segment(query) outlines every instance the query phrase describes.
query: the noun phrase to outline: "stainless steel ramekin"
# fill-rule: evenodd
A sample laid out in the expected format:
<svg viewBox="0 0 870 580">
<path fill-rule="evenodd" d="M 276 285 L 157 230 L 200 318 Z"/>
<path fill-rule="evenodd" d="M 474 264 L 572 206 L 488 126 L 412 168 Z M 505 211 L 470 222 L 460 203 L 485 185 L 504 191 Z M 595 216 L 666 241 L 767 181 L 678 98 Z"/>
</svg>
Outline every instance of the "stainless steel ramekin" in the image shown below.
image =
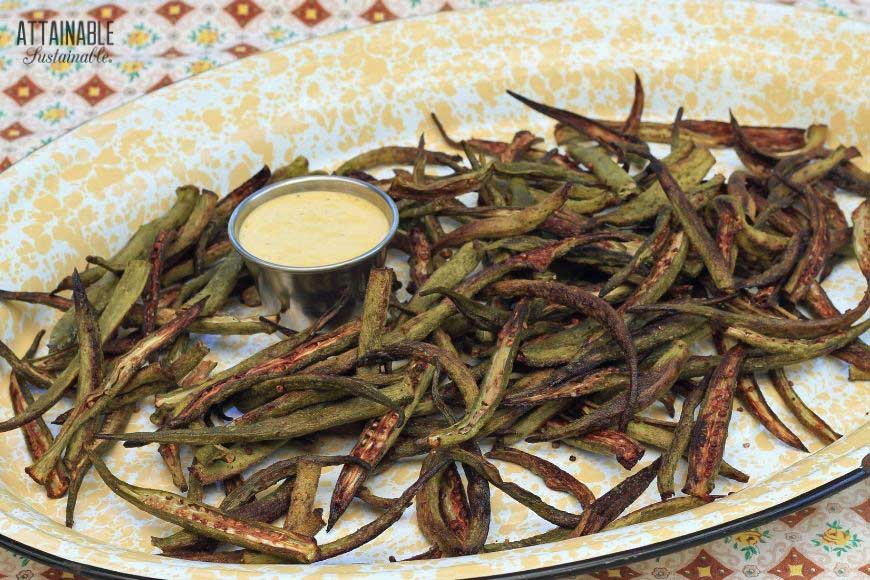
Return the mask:
<svg viewBox="0 0 870 580">
<path fill-rule="evenodd" d="M 240 253 L 258 283 L 258 288 L 264 307 L 270 312 L 283 312 L 282 322 L 295 330 L 307 326 L 336 304 L 343 294 L 348 293 L 348 304 L 335 320 L 345 320 L 358 310 L 364 296 L 368 275 L 371 269 L 383 265 L 387 247 L 398 227 L 399 217 L 397 206 L 385 192 L 363 181 L 345 177 L 317 175 L 290 179 L 270 184 L 245 199 L 234 211 L 228 223 L 229 238 L 236 251 Z M 268 262 L 247 251 L 238 240 L 241 224 L 254 208 L 276 197 L 314 190 L 353 194 L 373 203 L 383 211 L 390 224 L 388 233 L 377 245 L 358 257 L 338 263 L 314 267 L 293 267 Z"/>
</svg>

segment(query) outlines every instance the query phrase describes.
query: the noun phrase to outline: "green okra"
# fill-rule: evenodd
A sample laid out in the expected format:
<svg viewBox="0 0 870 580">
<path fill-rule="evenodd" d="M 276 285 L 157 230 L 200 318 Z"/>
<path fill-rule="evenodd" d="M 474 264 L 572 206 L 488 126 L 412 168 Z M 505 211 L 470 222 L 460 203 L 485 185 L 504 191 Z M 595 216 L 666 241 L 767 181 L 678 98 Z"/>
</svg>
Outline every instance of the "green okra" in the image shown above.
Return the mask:
<svg viewBox="0 0 870 580">
<path fill-rule="evenodd" d="M 177 235 L 166 250 L 166 257 L 171 258 L 177 256 L 195 245 L 213 216 L 218 201 L 217 194 L 204 190 L 197 198 L 189 216 L 179 228 Z"/>
<path fill-rule="evenodd" d="M 139 366 L 153 353 L 165 346 L 200 314 L 204 302 L 200 302 L 180 313 L 175 321 L 144 337 L 130 352 L 125 355 L 105 378 L 97 391 L 89 394 L 83 402 L 76 406 L 72 415 L 64 424 L 61 432 L 44 455 L 25 470 L 36 482 L 42 483 L 78 430 L 95 418 L 106 409 L 112 399 L 120 392 L 134 375 Z"/>
<path fill-rule="evenodd" d="M 454 352 L 427 343 L 412 341 L 406 341 L 387 345 L 379 350 L 368 353 L 366 360 L 383 358 L 387 360 L 406 358 L 418 358 L 440 366 L 452 380 L 462 395 L 467 407 L 471 407 L 478 397 L 479 390 L 475 379 L 466 365 Z"/>
<path fill-rule="evenodd" d="M 240 442 L 245 443 L 273 440 L 285 440 L 302 436 L 333 427 L 371 418 L 384 413 L 386 408 L 379 403 L 364 399 L 355 398 L 344 402 L 320 404 L 296 411 L 283 417 L 264 419 L 254 424 L 233 425 L 196 429 L 170 429 L 152 432 L 130 433 L 119 436 L 104 436 L 105 438 L 142 443 L 185 443 L 197 445 Z M 380 390 L 392 402 L 408 401 L 412 395 L 407 385 L 399 383 Z"/>
<path fill-rule="evenodd" d="M 435 476 L 447 466 L 448 461 L 442 459 L 421 475 L 396 501 L 392 506 L 380 515 L 373 521 L 363 526 L 347 536 L 320 546 L 320 560 L 326 559 L 337 556 L 352 550 L 372 540 L 381 534 L 400 518 L 404 511 L 422 487 L 430 478 Z"/>
<path fill-rule="evenodd" d="M 654 478 L 658 470 L 659 458 L 624 480 L 615 487 L 600 497 L 585 511 L 581 520 L 570 535 L 572 537 L 581 536 L 596 533 L 611 523 L 644 492 Z"/>
<path fill-rule="evenodd" d="M 625 197 L 637 192 L 637 185 L 628 173 L 611 158 L 603 148 L 574 145 L 569 145 L 565 148 L 571 156 L 591 170 L 601 183 L 616 193 L 619 197 Z"/>
<path fill-rule="evenodd" d="M 732 410 L 733 399 L 741 366 L 745 357 L 745 350 L 738 345 L 729 349 L 723 356 L 721 361 L 709 378 L 690 437 L 687 455 L 689 468 L 683 492 L 702 499 L 708 497 L 714 485 L 714 478 L 719 473 Z"/>
<path fill-rule="evenodd" d="M 500 442 L 504 445 L 512 445 L 521 441 L 544 425 L 549 419 L 562 412 L 569 406 L 570 400 L 554 400 L 544 402 L 533 409 L 512 425 L 510 432 L 500 438 Z"/>
<path fill-rule="evenodd" d="M 574 193 L 578 200 L 597 196 L 607 191 L 595 176 L 591 174 L 569 169 L 556 165 L 530 161 L 517 161 L 515 162 L 495 162 L 494 167 L 495 172 L 506 177 L 519 177 L 527 179 L 541 179 L 567 182 L 579 185 L 584 187 L 577 187 Z"/>
<path fill-rule="evenodd" d="M 459 312 L 477 327 L 486 330 L 497 330 L 501 328 L 509 317 L 509 313 L 503 310 L 479 303 L 459 293 L 447 288 L 440 287 L 436 287 L 421 292 L 420 296 L 427 296 L 431 294 L 442 295 L 448 297 L 453 303 Z"/>
<path fill-rule="evenodd" d="M 491 484 L 544 519 L 558 526 L 565 528 L 574 528 L 581 520 L 580 516 L 564 511 L 549 505 L 536 495 L 514 483 L 504 481 L 495 465 L 485 459 L 482 455 L 459 447 L 453 447 L 446 451 L 452 458 L 463 463 L 483 477 Z"/>
<path fill-rule="evenodd" d="M 745 408 L 773 435 L 785 443 L 804 452 L 808 452 L 807 448 L 788 426 L 775 414 L 768 404 L 758 383 L 753 375 L 743 375 L 738 378 L 737 391 L 737 396 Z"/>
<path fill-rule="evenodd" d="M 701 304 L 693 304 L 688 302 L 651 304 L 645 306 L 639 305 L 631 309 L 635 311 L 672 311 L 709 319 L 719 324 L 773 337 L 792 339 L 807 339 L 820 338 L 848 327 L 860 318 L 870 307 L 870 293 L 866 293 L 861 302 L 853 309 L 840 316 L 830 318 L 810 320 L 790 320 L 775 316 L 733 312 Z"/>
<path fill-rule="evenodd" d="M 224 448 L 219 448 L 213 445 L 207 445 L 198 449 L 195 455 L 196 460 L 190 469 L 191 475 L 203 485 L 212 484 L 243 472 L 272 454 L 287 443 L 289 438 L 255 442 L 246 442 Z"/>
<path fill-rule="evenodd" d="M 68 308 L 50 331 L 48 344 L 50 353 L 75 345 L 76 329 L 75 312 L 73 308 Z M 96 310 L 101 313 L 114 293 L 114 288 L 118 281 L 118 277 L 111 273 L 106 273 L 86 289 L 88 299 Z"/>
<path fill-rule="evenodd" d="M 446 473 L 455 469 L 455 463 L 451 463 L 447 468 L 427 481 L 415 496 L 415 503 L 418 527 L 425 538 L 442 553 L 452 555 L 461 555 L 464 549 L 463 539 L 457 531 L 449 527 L 440 508 L 440 490 Z M 438 461 L 439 455 L 431 454 L 425 457 L 421 466 L 421 473 L 426 473 Z"/>
<path fill-rule="evenodd" d="M 542 479 L 547 487 L 553 490 L 568 493 L 576 499 L 584 509 L 588 508 L 595 500 L 594 494 L 587 486 L 554 464 L 546 460 L 518 449 L 500 446 L 496 446 L 486 454 L 487 458 L 495 459 L 515 464 L 525 468 Z"/>
<path fill-rule="evenodd" d="M 795 390 L 792 383 L 788 378 L 784 369 L 779 368 L 769 371 L 770 379 L 782 399 L 801 424 L 805 426 L 826 444 L 832 443 L 842 436 L 833 429 L 811 409 L 800 397 Z"/>
<path fill-rule="evenodd" d="M 283 525 L 284 529 L 290 530 L 312 538 L 324 524 L 321 516 L 315 513 L 314 504 L 322 467 L 316 463 L 302 460 L 298 463 L 289 506 Z"/>
<path fill-rule="evenodd" d="M 363 357 L 368 351 L 378 349 L 381 345 L 381 338 L 386 328 L 389 300 L 392 294 L 392 285 L 395 278 L 393 271 L 387 268 L 377 268 L 370 272 L 364 300 L 362 319 L 357 349 L 359 357 Z M 378 373 L 376 368 L 366 368 L 360 367 L 357 371 L 357 375 L 365 376 Z"/>
<path fill-rule="evenodd" d="M 111 296 L 99 318 L 100 342 L 104 344 L 118 328 L 144 289 L 151 266 L 143 260 L 132 260 L 127 266 L 122 277 L 114 288 Z M 41 415 L 55 404 L 61 398 L 68 387 L 72 386 L 78 377 L 79 369 L 78 359 L 73 359 L 61 374 L 57 376 L 48 389 L 33 401 L 24 412 L 0 423 L 0 431 L 6 431 L 17 427 Z"/>
<path fill-rule="evenodd" d="M 212 267 L 202 271 L 201 273 L 186 280 L 180 287 L 177 295 L 171 305 L 175 308 L 181 307 L 188 299 L 201 290 L 207 285 L 216 273 L 216 267 Z"/>
<path fill-rule="evenodd" d="M 419 289 L 417 293 L 408 303 L 408 308 L 419 314 L 439 300 L 436 295 L 422 294 L 433 288 L 442 287 L 454 287 L 476 268 L 480 260 L 481 252 L 470 242 L 460 248 L 444 265 L 437 269 Z"/>
<path fill-rule="evenodd" d="M 243 266 L 243 261 L 240 254 L 232 253 L 221 261 L 208 281 L 202 288 L 185 302 L 185 306 L 189 306 L 205 298 L 207 300 L 201 316 L 210 316 L 214 314 L 227 298 L 235 286 Z"/>
<path fill-rule="evenodd" d="M 101 455 L 107 453 L 114 443 L 110 441 L 91 442 L 86 454 L 82 456 L 72 470 L 70 479 L 65 512 L 65 526 L 72 528 L 74 524 L 75 511 L 79 492 L 85 476 L 93 465 L 88 453 L 94 453 Z M 102 423 L 101 428 L 102 432 L 111 433 L 123 432 L 130 420 L 136 409 L 135 405 L 128 405 L 108 413 Z"/>
<path fill-rule="evenodd" d="M 120 480 L 114 476 L 100 458 L 92 454 L 91 459 L 100 476 L 112 491 L 139 509 L 196 533 L 222 541 L 300 562 L 312 562 L 318 558 L 319 553 L 316 541 L 311 537 L 261 523 L 236 518 L 200 502 L 190 501 L 176 494 L 134 486 Z"/>
<path fill-rule="evenodd" d="M 10 366 L 13 372 L 36 386 L 42 388 L 50 388 L 53 381 L 51 376 L 44 373 L 34 367 L 31 363 L 16 356 L 12 350 L 4 343 L 0 340 L 0 358 L 4 359 Z"/>
<path fill-rule="evenodd" d="M 364 171 L 386 165 L 409 165 L 413 164 L 418 154 L 418 147 L 405 147 L 387 146 L 362 153 L 344 163 L 334 172 L 338 175 L 347 175 L 355 172 Z M 433 151 L 425 151 L 425 163 L 445 165 L 457 169 L 461 168 L 458 164 L 460 157 Z"/>
<path fill-rule="evenodd" d="M 564 540 L 570 537 L 571 530 L 565 528 L 557 527 L 557 528 L 526 538 L 513 541 L 505 540 L 484 545 L 481 551 L 485 553 L 497 552 L 545 544 Z"/>
<path fill-rule="evenodd" d="M 473 438 L 493 415 L 503 398 L 519 347 L 522 330 L 527 321 L 529 313 L 529 300 L 521 300 L 500 332 L 491 365 L 472 404 L 468 407 L 463 418 L 446 429 L 434 433 L 427 438 L 428 444 L 433 448 L 445 447 L 457 445 Z"/>
<path fill-rule="evenodd" d="M 281 347 L 274 345 L 274 351 L 293 346 L 287 353 L 277 358 L 266 357 L 264 352 L 259 353 L 225 372 L 220 373 L 199 387 L 195 393 L 188 397 L 169 421 L 168 426 L 175 427 L 182 425 L 203 414 L 210 407 L 223 401 L 256 383 L 266 379 L 283 377 L 316 361 L 321 360 L 337 352 L 342 352 L 355 343 L 358 336 L 359 322 L 355 321 L 342 326 L 330 333 L 305 342 L 304 332 L 286 340 L 291 341 L 295 339 L 302 342 L 279 343 Z"/>
<path fill-rule="evenodd" d="M 671 216 L 670 211 L 666 209 L 661 211 L 656 218 L 654 230 L 644 241 L 634 254 L 629 262 L 613 275 L 599 291 L 599 297 L 604 298 L 614 290 L 625 282 L 634 271 L 649 258 L 656 253 L 658 249 L 669 236 Z"/>
<path fill-rule="evenodd" d="M 103 353 L 101 347 L 99 323 L 94 309 L 88 300 L 77 271 L 73 272 L 73 293 L 76 315 L 79 350 L 79 373 L 74 405 L 81 406 L 88 397 L 99 389 L 103 376 Z M 66 452 L 66 463 L 69 468 L 78 463 L 86 445 L 90 442 L 98 425 L 96 420 L 91 420 L 73 435 Z"/>
<path fill-rule="evenodd" d="M 822 178 L 843 163 L 859 154 L 855 148 L 839 146 L 825 157 L 813 163 L 809 163 L 798 168 L 791 167 L 790 160 L 800 159 L 803 155 L 795 155 L 782 161 L 774 170 L 774 176 L 778 182 L 771 188 L 769 205 L 760 212 L 756 220 L 757 224 L 762 225 L 774 211 L 786 206 L 792 201 L 793 188 L 809 184 Z M 789 168 L 784 171 L 779 170 L 784 165 Z"/>
<path fill-rule="evenodd" d="M 668 203 L 666 195 L 660 183 L 655 182 L 627 202 L 601 217 L 604 222 L 614 226 L 621 227 L 643 222 L 654 218 Z M 700 183 L 715 163 L 715 159 L 707 149 L 701 148 L 695 148 L 683 158 L 670 161 L 666 158 L 662 160 L 665 166 L 669 168 L 679 186 L 691 192 L 693 187 Z"/>
<path fill-rule="evenodd" d="M 562 438 L 562 442 L 572 447 L 603 455 L 611 455 L 626 469 L 632 469 L 645 454 L 645 449 L 631 437 L 624 433 L 604 429 L 573 437 Z M 547 422 L 547 427 L 551 428 L 566 425 L 567 421 L 554 419 Z M 632 423 L 629 423 L 628 429 L 632 430 Z"/>
<path fill-rule="evenodd" d="M 533 204 L 534 200 L 525 181 L 522 178 L 514 177 L 509 180 L 508 185 L 511 196 L 511 201 L 510 205 L 514 207 L 527 207 Z"/>
<path fill-rule="evenodd" d="M 438 505 L 444 521 L 447 526 L 459 540 L 459 554 L 476 553 L 477 547 L 469 544 L 469 528 L 475 523 L 471 521 L 471 509 L 464 484 L 459 474 L 459 470 L 456 463 L 452 463 L 442 474 L 438 491 Z"/>
<path fill-rule="evenodd" d="M 621 312 L 634 306 L 656 302 L 672 286 L 685 265 L 689 246 L 685 232 L 680 231 L 674 233 L 661 249 L 661 253 L 653 264 L 647 277 L 637 287 L 634 292 L 620 307 Z"/>
<path fill-rule="evenodd" d="M 771 336 L 742 327 L 728 327 L 724 335 L 765 352 L 806 358 L 813 358 L 817 352 L 830 352 L 830 344 L 839 345 L 847 342 L 848 337 L 859 336 L 870 329 L 870 318 L 854 326 L 814 338 L 786 338 Z"/>
<path fill-rule="evenodd" d="M 460 245 L 478 239 L 488 239 L 520 235 L 527 233 L 535 229 L 551 215 L 565 204 L 570 186 L 566 185 L 551 194 L 544 200 L 507 216 L 489 218 L 468 223 L 463 225 L 444 236 L 433 245 L 433 252 L 445 247 Z"/>
<path fill-rule="evenodd" d="M 398 411 L 391 411 L 382 416 L 368 421 L 351 453 L 373 467 L 377 466 L 401 434 L 407 424 L 404 418 L 412 416 L 422 398 L 434 380 L 435 371 L 434 366 L 417 361 L 410 363 L 410 370 L 404 379 L 414 395 L 404 408 Z M 336 482 L 330 502 L 327 530 L 331 529 L 347 508 L 358 490 L 368 477 L 370 470 L 353 464 L 345 464 Z"/>
<path fill-rule="evenodd" d="M 268 166 L 264 166 L 249 178 L 218 201 L 215 208 L 215 218 L 210 222 L 212 224 L 225 225 L 232 213 L 239 204 L 267 183 L 271 176 L 271 172 Z M 210 237 L 206 232 L 200 239 L 206 239 Z"/>
<path fill-rule="evenodd" d="M 21 429 L 27 448 L 32 460 L 38 460 L 53 443 L 54 437 L 43 419 L 40 417 L 22 425 Z M 33 401 L 33 397 L 25 381 L 20 381 L 14 371 L 9 378 L 9 395 L 13 410 L 17 413 L 21 412 Z M 70 482 L 67 471 L 62 465 L 58 465 L 49 475 L 46 479 L 45 484 L 46 493 L 49 498 L 60 498 L 67 492 Z"/>
<path fill-rule="evenodd" d="M 726 292 L 732 290 L 734 286 L 734 280 L 724 258 L 678 182 L 667 166 L 653 156 L 645 156 L 648 160 L 651 167 L 656 173 L 676 219 L 681 224 L 686 235 L 701 256 L 713 281 L 719 289 Z"/>
<path fill-rule="evenodd" d="M 641 410 L 660 398 L 673 384 L 679 376 L 679 372 L 688 357 L 688 346 L 683 340 L 677 340 L 659 356 L 645 380 L 640 381 L 641 386 L 636 406 L 637 410 Z M 591 413 L 580 418 L 559 429 L 548 431 L 534 436 L 529 440 L 553 440 L 568 436 L 573 436 L 607 427 L 615 416 L 623 415 L 628 407 L 628 393 L 621 393 Z"/>
<path fill-rule="evenodd" d="M 664 500 L 639 509 L 624 516 L 618 518 L 602 528 L 602 531 L 612 530 L 662 518 L 684 512 L 706 504 L 708 502 L 703 499 L 690 496 L 681 497 Z"/>
<path fill-rule="evenodd" d="M 289 164 L 279 167 L 273 171 L 267 183 L 270 184 L 288 179 L 302 176 L 309 173 L 309 162 L 307 158 L 303 156 L 296 156 Z"/>
<path fill-rule="evenodd" d="M 198 267 L 195 268 L 194 259 L 190 259 L 180 262 L 167 270 L 161 277 L 161 282 L 167 286 L 181 281 L 191 276 L 199 274 L 201 270 L 214 264 L 233 252 L 234 250 L 229 240 L 221 240 L 211 245 L 206 247 L 199 259 Z M 205 239 L 201 237 L 200 240 Z"/>
<path fill-rule="evenodd" d="M 684 455 L 688 447 L 689 441 L 695 421 L 695 412 L 705 393 L 706 381 L 701 384 L 703 385 L 690 390 L 684 401 L 677 427 L 674 431 L 672 441 L 663 452 L 657 480 L 657 486 L 662 499 L 666 500 L 674 495 L 674 475 L 678 462 Z"/>
</svg>

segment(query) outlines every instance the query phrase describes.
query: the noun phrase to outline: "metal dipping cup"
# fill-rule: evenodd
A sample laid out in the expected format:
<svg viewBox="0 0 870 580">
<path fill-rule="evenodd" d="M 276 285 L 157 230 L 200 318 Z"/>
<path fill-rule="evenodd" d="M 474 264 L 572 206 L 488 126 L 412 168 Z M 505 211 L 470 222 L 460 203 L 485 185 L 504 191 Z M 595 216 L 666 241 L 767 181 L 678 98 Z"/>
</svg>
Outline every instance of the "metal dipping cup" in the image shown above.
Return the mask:
<svg viewBox="0 0 870 580">
<path fill-rule="evenodd" d="M 244 200 L 233 212 L 228 223 L 229 239 L 236 251 L 242 256 L 257 282 L 263 306 L 271 313 L 282 312 L 282 323 L 296 330 L 309 326 L 347 294 L 349 302 L 336 317 L 332 325 L 346 320 L 360 310 L 370 270 L 384 264 L 387 247 L 398 227 L 399 215 L 397 206 L 387 194 L 378 188 L 363 181 L 345 177 L 316 175 L 290 179 L 267 185 Z M 359 256 L 342 262 L 313 267 L 295 267 L 272 263 L 253 255 L 242 246 L 238 238 L 242 222 L 258 206 L 278 196 L 291 195 L 307 191 L 327 191 L 351 194 L 369 201 L 382 210 L 390 225 L 388 232 L 378 244 Z"/>
</svg>

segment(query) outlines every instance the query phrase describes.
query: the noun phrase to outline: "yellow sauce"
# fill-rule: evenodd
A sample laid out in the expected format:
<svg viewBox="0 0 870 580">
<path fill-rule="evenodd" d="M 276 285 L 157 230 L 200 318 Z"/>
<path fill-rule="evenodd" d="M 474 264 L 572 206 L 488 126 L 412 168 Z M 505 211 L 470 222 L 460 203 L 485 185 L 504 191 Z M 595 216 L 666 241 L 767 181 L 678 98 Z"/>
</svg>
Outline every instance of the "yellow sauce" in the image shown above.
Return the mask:
<svg viewBox="0 0 870 580">
<path fill-rule="evenodd" d="M 255 208 L 242 222 L 239 232 L 239 242 L 248 251 L 259 258 L 276 264 L 294 267 L 314 267 L 338 263 L 360 256 L 381 242 L 388 233 L 390 225 L 382 210 L 368 200 L 347 193 L 320 191 L 311 191 L 283 195 L 272 199 Z"/>
</svg>

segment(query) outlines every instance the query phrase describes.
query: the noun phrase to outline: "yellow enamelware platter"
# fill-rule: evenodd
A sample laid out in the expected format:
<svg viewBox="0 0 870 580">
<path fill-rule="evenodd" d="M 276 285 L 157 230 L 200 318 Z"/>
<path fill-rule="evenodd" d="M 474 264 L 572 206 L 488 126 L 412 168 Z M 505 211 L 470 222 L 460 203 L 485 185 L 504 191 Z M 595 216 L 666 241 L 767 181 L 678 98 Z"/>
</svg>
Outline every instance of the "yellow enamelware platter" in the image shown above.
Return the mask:
<svg viewBox="0 0 870 580">
<path fill-rule="evenodd" d="M 176 186 L 189 182 L 224 194 L 266 163 L 275 168 L 303 153 L 314 167 L 330 169 L 361 150 L 384 144 L 414 144 L 422 131 L 436 147 L 440 141 L 427 115 L 435 110 L 453 135 L 508 138 L 520 127 L 550 136 L 551 123 L 504 95 L 508 88 L 540 100 L 598 116 L 624 117 L 631 101 L 633 69 L 642 74 L 647 94 L 646 120 L 669 120 L 680 105 L 688 118 L 726 119 L 730 107 L 744 123 L 795 125 L 828 123 L 834 140 L 870 151 L 870 101 L 868 94 L 870 29 L 860 23 L 768 5 L 674 1 L 584 1 L 513 6 L 412 19 L 318 39 L 257 55 L 169 87 L 110 112 L 40 150 L 0 175 L 0 288 L 47 290 L 89 254 L 108 255 L 140 224 L 168 206 Z M 735 412 L 725 458 L 752 476 L 746 487 L 719 479 L 716 492 L 739 492 L 696 510 L 654 522 L 534 548 L 444 560 L 388 563 L 388 556 L 408 557 L 428 548 L 417 529 L 413 508 L 377 541 L 333 561 L 314 566 L 247 566 L 195 563 L 156 556 L 149 537 L 169 532 L 171 527 L 124 504 L 92 474 L 83 487 L 74 531 L 62 526 L 63 501 L 49 501 L 22 470 L 29 463 L 20 433 L 0 433 L 0 543 L 85 569 L 87 574 L 171 578 L 244 578 L 290 572 L 303 578 L 369 574 L 445 578 L 539 571 L 576 562 L 601 562 L 603 556 L 671 546 L 785 505 L 793 505 L 860 477 L 859 466 L 870 442 L 868 382 L 848 382 L 844 364 L 826 358 L 789 369 L 797 388 L 844 437 L 826 448 L 792 419 L 768 384 L 763 387 L 773 407 L 808 445 L 813 454 L 797 452 L 769 436 L 746 412 Z M 601 495 L 628 474 L 614 462 L 575 450 L 536 445 L 535 452 L 561 464 Z M 146 486 L 172 489 L 152 448 L 128 449 L 118 446 L 109 456 L 110 467 L 123 479 Z M 546 529 L 546 523 L 495 491 L 490 541 L 528 536 Z M 0 337 L 21 353 L 37 329 L 51 325 L 53 315 L 24 305 L 0 305 Z M 856 304 L 865 288 L 854 264 L 844 264 L 824 283 L 840 309 Z M 215 356 L 230 363 L 275 339 L 258 337 L 212 342 Z M 569 498 L 550 492 L 536 479 L 505 463 L 501 471 L 564 509 L 576 509 Z M 377 477 L 372 485 L 385 495 L 396 494 L 415 477 L 416 463 Z M 324 542 L 354 530 L 376 515 L 356 502 L 333 532 L 317 536 Z M 353 441 L 342 438 L 321 446 L 320 453 L 345 453 Z M 337 470 L 325 472 L 319 504 L 325 505 Z M 717 153 L 723 173 L 736 167 L 736 158 Z M 150 429 L 145 408 L 129 429 Z M 12 414 L 4 387 L 0 402 L 4 417 Z M 841 204 L 850 212 L 860 200 L 841 195 Z M 653 485 L 638 503 L 655 501 Z M 657 456 L 650 450 L 638 468 Z"/>
</svg>

